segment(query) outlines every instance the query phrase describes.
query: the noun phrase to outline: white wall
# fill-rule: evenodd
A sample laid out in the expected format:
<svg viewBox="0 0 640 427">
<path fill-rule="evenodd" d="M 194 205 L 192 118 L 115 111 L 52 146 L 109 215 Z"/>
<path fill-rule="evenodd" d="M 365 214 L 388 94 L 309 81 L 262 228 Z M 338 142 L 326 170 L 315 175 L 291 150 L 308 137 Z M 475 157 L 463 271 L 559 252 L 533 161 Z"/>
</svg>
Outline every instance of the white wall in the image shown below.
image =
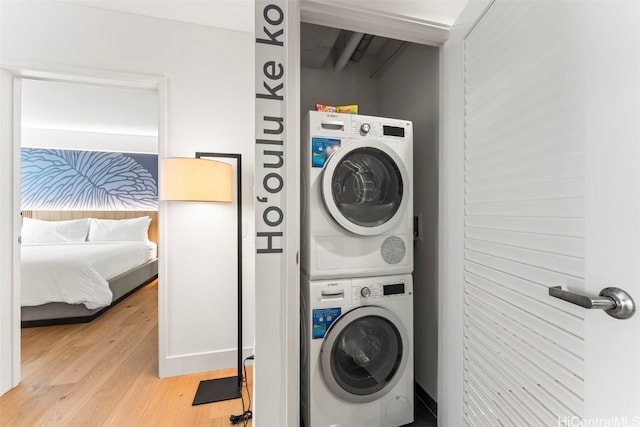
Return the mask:
<svg viewBox="0 0 640 427">
<path fill-rule="evenodd" d="M 438 163 L 439 57 L 438 48 L 414 44 L 406 44 L 386 68 L 383 68 L 378 77 L 378 109 L 381 116 L 393 117 L 412 120 L 414 130 L 414 188 L 414 214 L 422 216 L 422 237 L 414 244 L 414 305 L 415 381 L 437 402 L 438 339 L 437 268 L 438 197 Z"/>
<path fill-rule="evenodd" d="M 139 88 L 123 88 L 99 85 L 91 85 L 87 83 L 77 84 L 25 79 L 21 86 L 21 147 L 70 149 L 96 151 L 108 151 L 158 154 L 158 94 L 155 90 Z"/>
<path fill-rule="evenodd" d="M 377 89 L 378 85 L 376 79 L 369 79 L 369 75 L 374 59 L 370 56 L 365 56 L 360 63 L 349 62 L 341 72 L 334 72 L 333 63 L 330 58 L 322 69 L 310 68 L 301 68 L 300 98 L 301 102 L 301 119 L 303 119 L 308 111 L 315 109 L 316 104 L 331 105 L 346 105 L 359 104 L 359 114 L 372 115 L 377 115 L 378 101 Z"/>
<path fill-rule="evenodd" d="M 243 154 L 244 278 L 244 347 L 251 347 L 254 339 L 254 257 L 254 215 L 252 191 L 253 175 L 253 130 L 251 125 L 254 121 L 253 82 L 254 64 L 253 33 L 212 28 L 52 1 L 37 2 L 1 2 L 1 62 L 39 68 L 94 69 L 104 72 L 135 73 L 166 77 L 166 149 L 161 147 L 160 156 L 178 156 L 193 157 L 196 151 L 215 152 L 238 152 Z M 235 323 L 235 253 L 229 243 L 234 241 L 234 206 L 172 203 L 161 209 L 160 247 L 161 251 L 160 282 L 160 376 L 167 376 L 234 367 L 236 342 Z M 0 206 L 6 206 L 11 196 L 2 188 Z M 8 286 L 4 278 L 1 286 Z"/>
</svg>

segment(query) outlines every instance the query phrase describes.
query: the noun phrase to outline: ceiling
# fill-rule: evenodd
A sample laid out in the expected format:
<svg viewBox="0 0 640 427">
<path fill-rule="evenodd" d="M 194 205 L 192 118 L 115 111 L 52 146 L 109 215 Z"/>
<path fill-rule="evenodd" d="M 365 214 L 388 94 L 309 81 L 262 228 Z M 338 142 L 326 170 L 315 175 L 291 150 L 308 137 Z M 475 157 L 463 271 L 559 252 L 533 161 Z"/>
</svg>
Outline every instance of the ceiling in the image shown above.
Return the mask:
<svg viewBox="0 0 640 427">
<path fill-rule="evenodd" d="M 117 11 L 209 26 L 250 32 L 254 32 L 254 14 L 255 0 L 55 0 Z M 418 22 L 429 22 L 448 27 L 452 25 L 466 4 L 468 0 L 351 0 L 347 2 L 335 0 L 299 0 L 303 9 L 308 6 L 321 7 L 336 7 L 352 9 Z"/>
<path fill-rule="evenodd" d="M 307 23 L 301 23 L 301 66 L 311 68 L 323 68 L 329 59 L 336 64 L 341 54 L 348 55 L 348 59 L 358 60 L 357 55 L 368 54 L 377 54 L 388 40 L 388 39 L 371 35 L 363 35 L 359 39 L 361 33 L 356 33 L 349 31 L 336 28 Z M 352 40 L 351 53 L 348 52 L 350 42 Z"/>
<path fill-rule="evenodd" d="M 254 33 L 254 0 L 58 0 L 60 1 L 128 13 L 178 21 Z"/>
<path fill-rule="evenodd" d="M 123 90 L 106 90 L 82 86 L 71 87 L 63 84 L 44 85 L 37 82 L 33 82 L 25 87 L 24 96 L 23 127 L 36 129 L 88 131 L 137 135 L 152 135 L 157 132 L 157 118 L 155 94 Z M 255 0 L 51 0 L 128 13 L 253 33 Z M 356 60 L 358 55 L 385 55 L 396 50 L 403 42 L 370 34 L 363 34 L 326 26 L 303 22 L 301 26 L 301 62 L 304 67 L 321 68 L 337 61 L 341 54 Z M 454 21 L 468 0 L 389 0 L 385 1 L 352 0 L 348 2 L 331 0 L 300 0 L 302 7 L 336 7 L 386 16 L 392 15 L 404 21 L 434 23 L 448 28 Z M 76 117 L 84 117 L 82 125 L 90 129 L 77 128 Z M 61 98 L 69 101 L 72 97 L 74 102 L 60 103 Z M 73 105 L 75 109 L 63 108 L 63 105 Z M 355 50 L 347 49 L 350 42 Z M 134 102 L 131 96 L 140 97 Z M 94 105 L 102 105 L 99 110 Z"/>
<path fill-rule="evenodd" d="M 57 0 L 76 4 L 122 12 L 234 30 L 254 32 L 254 16 L 255 0 Z M 395 17 L 404 22 L 419 23 L 429 23 L 444 28 L 451 26 L 466 4 L 468 0 L 352 0 L 348 2 L 333 0 L 300 0 L 301 9 L 323 9 L 375 16 Z M 301 31 L 301 62 L 303 67 L 318 68 L 324 67 L 329 59 L 336 62 L 353 36 L 352 32 L 331 27 L 302 22 Z M 357 55 L 376 55 L 391 40 L 383 37 L 368 34 L 357 44 L 358 50 L 352 54 L 345 51 L 344 55 L 354 60 L 358 60 Z"/>
</svg>

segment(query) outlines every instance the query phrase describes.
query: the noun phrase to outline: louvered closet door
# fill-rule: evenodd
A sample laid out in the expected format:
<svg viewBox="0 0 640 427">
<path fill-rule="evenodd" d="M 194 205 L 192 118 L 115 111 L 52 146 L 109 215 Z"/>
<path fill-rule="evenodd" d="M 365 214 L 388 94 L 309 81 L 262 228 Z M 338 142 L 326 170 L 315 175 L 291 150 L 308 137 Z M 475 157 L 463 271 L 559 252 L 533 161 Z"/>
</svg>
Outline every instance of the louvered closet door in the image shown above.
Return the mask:
<svg viewBox="0 0 640 427">
<path fill-rule="evenodd" d="M 464 408 L 467 425 L 552 426 L 619 417 L 640 424 L 640 371 L 630 354 L 640 354 L 640 326 L 637 316 L 625 321 L 613 319 L 600 310 L 588 310 L 548 296 L 548 287 L 559 286 L 594 296 L 605 286 L 620 286 L 640 299 L 640 278 L 636 270 L 640 264 L 639 151 L 640 100 L 639 29 L 640 15 L 638 6 L 608 8 L 583 2 L 519 1 L 495 1 L 465 37 L 464 256 Z"/>
</svg>

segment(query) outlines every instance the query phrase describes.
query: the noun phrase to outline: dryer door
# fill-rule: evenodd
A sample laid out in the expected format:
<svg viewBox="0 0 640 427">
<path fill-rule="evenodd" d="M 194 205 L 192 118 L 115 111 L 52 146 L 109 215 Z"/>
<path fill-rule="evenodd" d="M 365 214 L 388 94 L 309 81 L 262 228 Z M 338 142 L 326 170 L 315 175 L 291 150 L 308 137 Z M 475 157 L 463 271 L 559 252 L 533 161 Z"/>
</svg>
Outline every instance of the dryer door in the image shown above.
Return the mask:
<svg viewBox="0 0 640 427">
<path fill-rule="evenodd" d="M 373 401 L 383 396 L 393 388 L 400 378 L 406 366 L 410 349 L 407 333 L 398 318 L 390 311 L 378 306 L 364 306 L 350 311 L 337 319 L 328 330 L 321 347 L 321 360 L 322 374 L 328 386 L 334 394 L 349 402 L 361 403 Z"/>
<path fill-rule="evenodd" d="M 408 203 L 410 192 L 408 175 L 405 166 L 395 151 L 382 142 L 370 141 L 349 144 L 339 149 L 330 156 L 323 171 L 321 190 L 324 203 L 330 214 L 337 223 L 347 230 L 360 235 L 378 235 L 394 227 L 403 216 Z"/>
</svg>

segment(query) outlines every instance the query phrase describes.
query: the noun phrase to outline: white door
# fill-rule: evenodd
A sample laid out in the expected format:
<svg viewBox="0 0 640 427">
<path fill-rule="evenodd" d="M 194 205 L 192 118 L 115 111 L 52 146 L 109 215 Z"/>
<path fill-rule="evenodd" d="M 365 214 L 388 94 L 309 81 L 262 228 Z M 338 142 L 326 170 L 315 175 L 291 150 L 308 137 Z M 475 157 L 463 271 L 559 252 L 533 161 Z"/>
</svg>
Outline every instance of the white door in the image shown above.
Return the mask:
<svg viewBox="0 0 640 427">
<path fill-rule="evenodd" d="M 472 3 L 444 50 L 445 96 L 458 97 L 447 101 L 443 155 L 443 223 L 448 234 L 441 237 L 441 256 L 452 258 L 441 263 L 441 360 L 438 398 L 441 425 L 640 425 L 640 313 L 621 321 L 598 309 L 586 309 L 548 295 L 550 287 L 559 285 L 573 292 L 596 297 L 604 287 L 619 286 L 640 302 L 640 47 L 640 2 L 513 1 L 497 0 L 481 8 Z"/>
</svg>

